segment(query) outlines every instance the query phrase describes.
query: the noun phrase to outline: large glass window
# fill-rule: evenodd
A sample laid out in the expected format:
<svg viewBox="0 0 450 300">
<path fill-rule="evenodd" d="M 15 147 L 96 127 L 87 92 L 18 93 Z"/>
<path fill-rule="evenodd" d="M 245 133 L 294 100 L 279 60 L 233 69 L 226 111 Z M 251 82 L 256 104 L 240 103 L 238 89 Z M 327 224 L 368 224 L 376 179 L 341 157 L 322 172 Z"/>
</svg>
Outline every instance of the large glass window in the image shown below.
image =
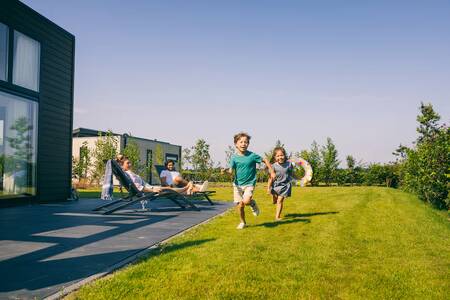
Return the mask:
<svg viewBox="0 0 450 300">
<path fill-rule="evenodd" d="M 2 92 L 0 92 L 0 198 L 15 196 L 28 196 L 35 195 L 36 191 L 36 157 L 37 135 L 37 115 L 38 103 Z"/>
<path fill-rule="evenodd" d="M 14 31 L 14 43 L 13 66 L 13 84 L 15 84 L 35 91 L 39 91 L 40 56 L 40 43 L 33 39 L 17 31 Z"/>
<path fill-rule="evenodd" d="M 9 30 L 7 26 L 1 23 L 0 24 L 0 80 L 5 81 L 7 80 L 8 60 L 8 34 Z"/>
</svg>

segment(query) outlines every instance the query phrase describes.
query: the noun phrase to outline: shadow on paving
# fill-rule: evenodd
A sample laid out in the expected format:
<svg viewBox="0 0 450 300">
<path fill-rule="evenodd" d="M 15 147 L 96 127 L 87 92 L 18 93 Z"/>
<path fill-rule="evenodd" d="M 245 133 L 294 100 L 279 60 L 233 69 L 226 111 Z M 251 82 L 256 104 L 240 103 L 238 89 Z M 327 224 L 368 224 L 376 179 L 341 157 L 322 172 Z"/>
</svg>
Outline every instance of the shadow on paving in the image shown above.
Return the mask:
<svg viewBox="0 0 450 300">
<path fill-rule="evenodd" d="M 4 279 L 0 285 L 0 298 L 41 298 L 58 291 L 62 287 L 102 271 L 134 254 L 224 210 L 227 205 L 218 204 L 215 213 L 212 208 L 202 206 L 203 214 L 187 210 L 176 209 L 165 204 L 159 204 L 150 212 L 142 212 L 118 213 L 106 216 L 91 213 L 91 209 L 102 203 L 95 200 L 81 200 L 75 203 L 40 205 L 10 208 L 0 210 L 0 277 Z M 198 240 L 162 248 L 164 252 L 177 250 L 205 243 L 211 240 Z M 186 216 L 181 219 L 176 216 Z"/>
</svg>

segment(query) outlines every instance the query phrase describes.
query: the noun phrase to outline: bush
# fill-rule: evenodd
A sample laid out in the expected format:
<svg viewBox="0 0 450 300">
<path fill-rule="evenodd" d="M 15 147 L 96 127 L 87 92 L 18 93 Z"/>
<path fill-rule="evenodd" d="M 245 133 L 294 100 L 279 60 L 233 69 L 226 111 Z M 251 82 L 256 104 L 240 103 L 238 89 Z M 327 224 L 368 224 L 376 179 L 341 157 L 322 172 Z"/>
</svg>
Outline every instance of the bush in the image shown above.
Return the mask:
<svg viewBox="0 0 450 300">
<path fill-rule="evenodd" d="M 449 128 L 445 125 L 439 125 L 440 116 L 435 113 L 430 103 L 427 105 L 421 104 L 421 113 L 417 118 L 420 126 L 416 129 L 420 134 L 416 142 L 416 148 L 409 148 L 401 146 L 397 152 L 402 156 L 400 169 L 401 179 L 402 186 L 407 190 L 418 195 L 420 199 L 440 209 L 444 209 L 449 207 L 448 196 L 448 182 L 450 166 L 450 133 Z"/>
</svg>

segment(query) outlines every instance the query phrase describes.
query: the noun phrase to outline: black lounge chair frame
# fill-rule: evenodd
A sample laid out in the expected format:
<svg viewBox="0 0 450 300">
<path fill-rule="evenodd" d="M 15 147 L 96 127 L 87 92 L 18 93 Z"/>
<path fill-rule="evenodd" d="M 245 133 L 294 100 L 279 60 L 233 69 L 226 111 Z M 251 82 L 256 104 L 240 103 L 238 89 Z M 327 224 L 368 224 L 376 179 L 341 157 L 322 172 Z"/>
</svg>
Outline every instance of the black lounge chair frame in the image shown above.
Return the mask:
<svg viewBox="0 0 450 300">
<path fill-rule="evenodd" d="M 187 200 L 190 199 L 197 199 L 201 200 L 202 199 L 206 199 L 209 203 L 210 205 L 214 205 L 214 203 L 211 199 L 210 196 L 216 193 L 215 191 L 206 191 L 202 192 L 195 192 L 191 195 L 186 195 L 176 192 L 180 196 L 178 197 L 183 198 Z M 155 165 L 159 178 L 161 174 L 161 173 L 165 168 L 165 166 L 161 165 Z"/>
</svg>

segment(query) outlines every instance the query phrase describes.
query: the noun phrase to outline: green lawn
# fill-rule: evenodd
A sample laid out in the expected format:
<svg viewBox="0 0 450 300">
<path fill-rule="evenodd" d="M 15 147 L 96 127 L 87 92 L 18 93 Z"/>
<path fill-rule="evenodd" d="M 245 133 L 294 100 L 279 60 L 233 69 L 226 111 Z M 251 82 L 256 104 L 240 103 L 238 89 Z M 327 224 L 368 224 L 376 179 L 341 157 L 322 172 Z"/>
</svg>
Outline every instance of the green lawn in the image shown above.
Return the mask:
<svg viewBox="0 0 450 300">
<path fill-rule="evenodd" d="M 140 262 L 84 287 L 68 298 L 87 299 L 303 299 L 331 298 L 352 299 L 447 299 L 450 294 L 450 223 L 447 216 L 428 207 L 412 196 L 397 190 L 375 187 L 296 188 L 286 203 L 284 221 L 273 222 L 274 209 L 262 187 L 257 189 L 256 195 L 262 214 L 256 218 L 248 214 L 249 227 L 240 231 L 235 229 L 239 219 L 234 211 L 195 229 L 171 241 Z M 230 199 L 232 191 L 228 188 L 218 188 L 216 199 Z"/>
</svg>

